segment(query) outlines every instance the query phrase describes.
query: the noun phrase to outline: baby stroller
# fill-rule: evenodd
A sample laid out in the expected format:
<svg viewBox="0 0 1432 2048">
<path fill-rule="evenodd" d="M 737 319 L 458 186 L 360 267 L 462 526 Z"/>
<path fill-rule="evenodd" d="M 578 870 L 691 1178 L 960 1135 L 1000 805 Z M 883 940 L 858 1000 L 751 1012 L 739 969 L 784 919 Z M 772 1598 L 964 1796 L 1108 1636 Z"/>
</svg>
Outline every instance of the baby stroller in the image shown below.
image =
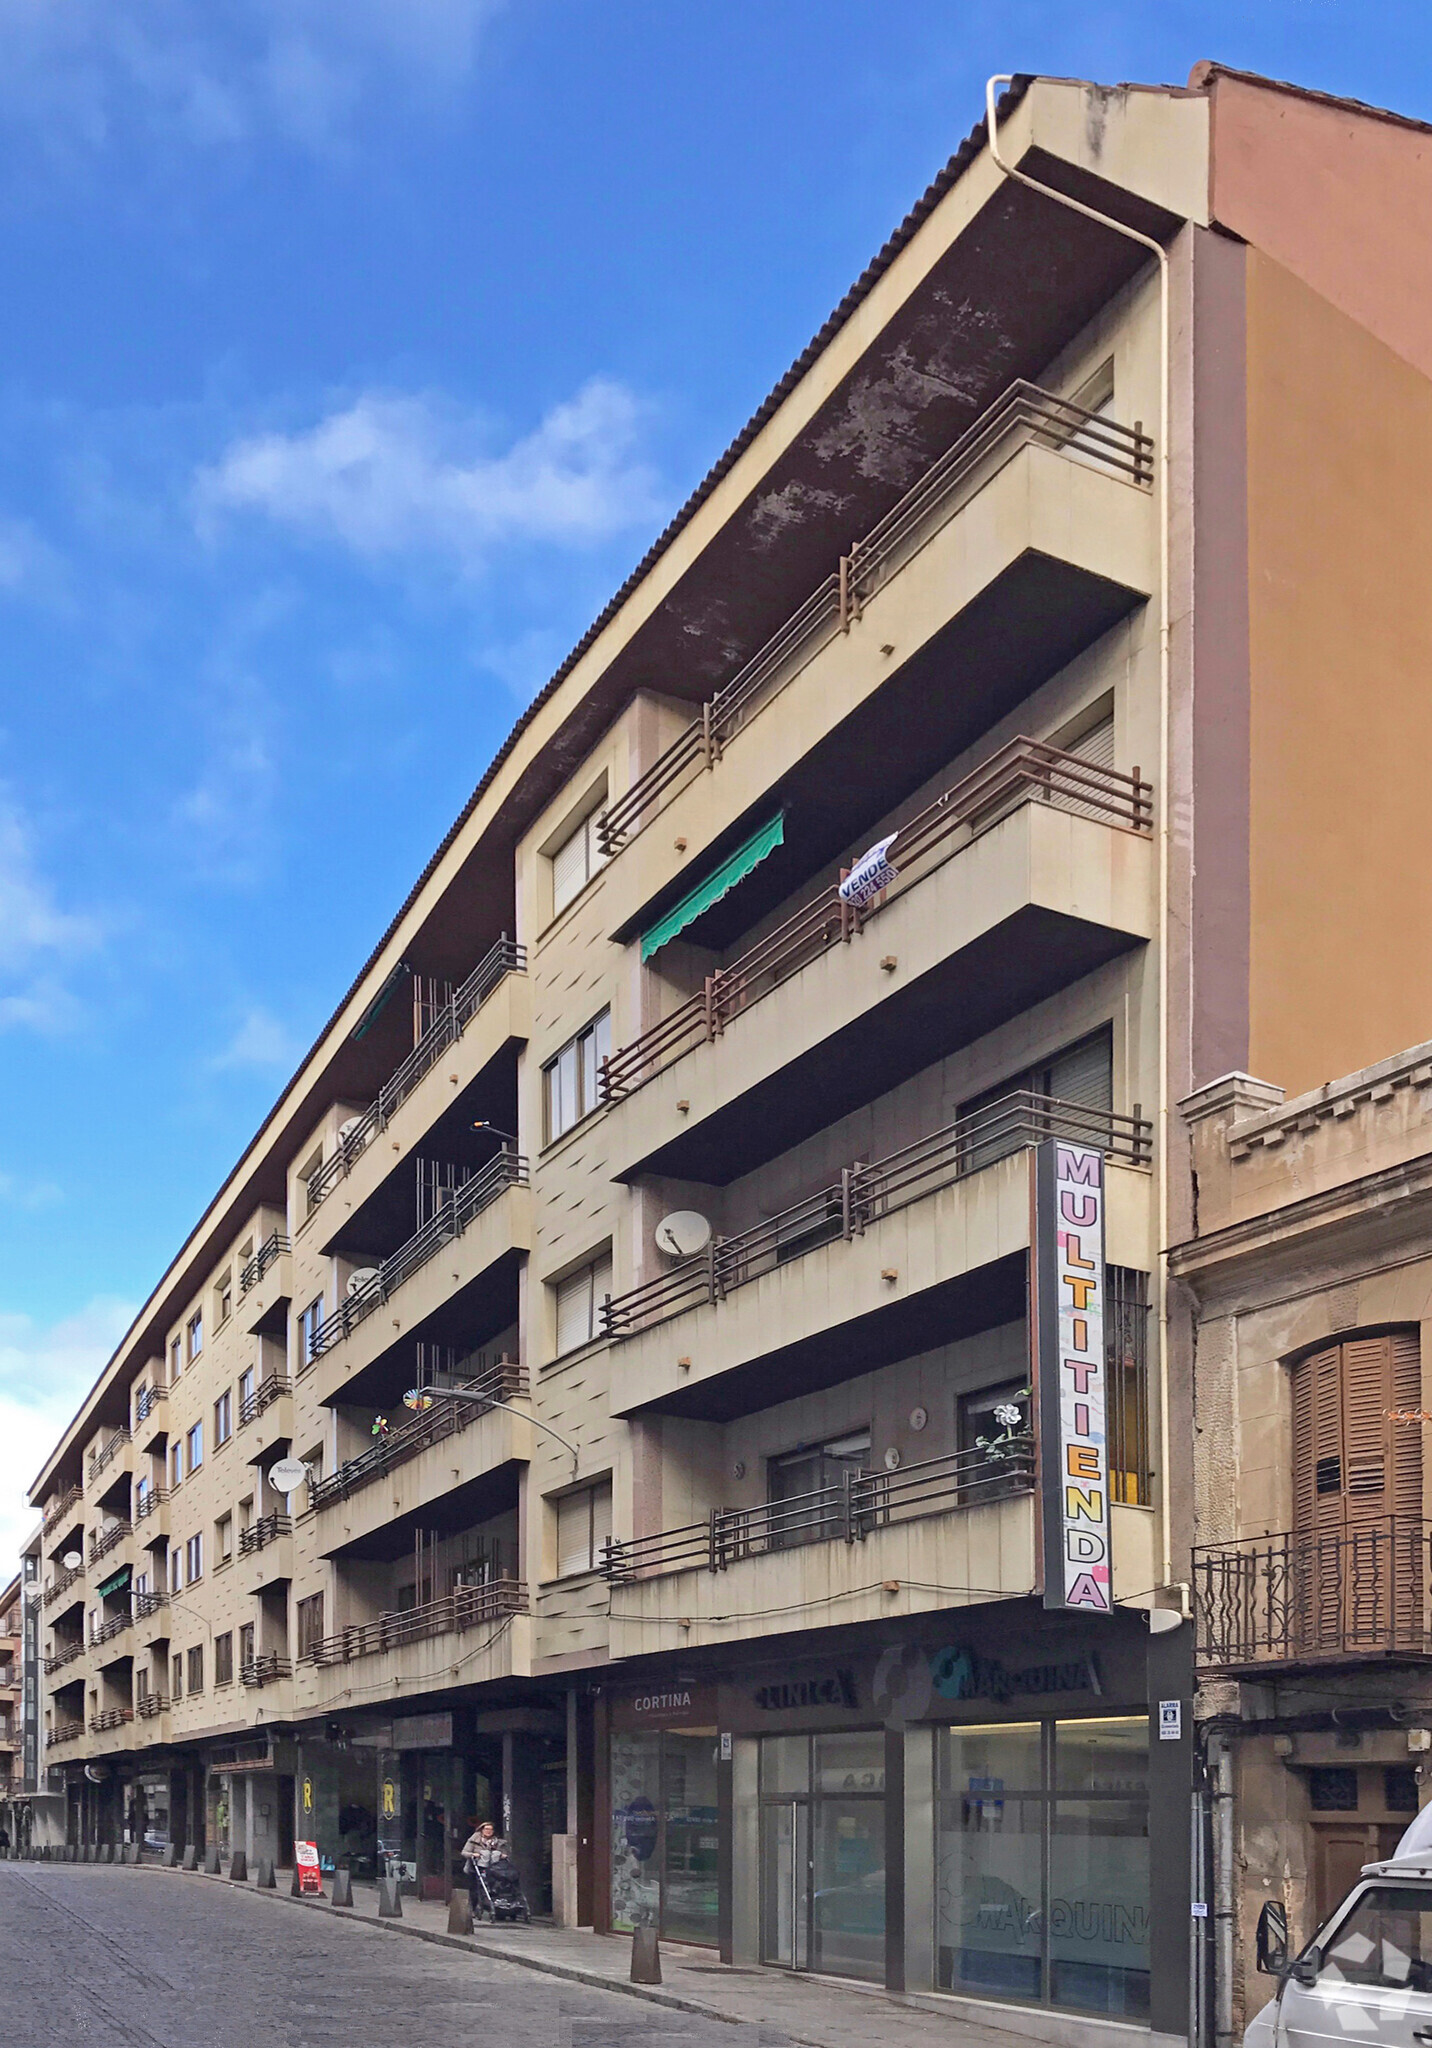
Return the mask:
<svg viewBox="0 0 1432 2048">
<path fill-rule="evenodd" d="M 530 1911 L 522 1891 L 519 1876 L 510 1858 L 499 1857 L 485 1868 L 477 1867 L 474 1876 L 475 1900 L 479 1913 L 486 1912 L 493 1922 L 531 1921 Z"/>
</svg>

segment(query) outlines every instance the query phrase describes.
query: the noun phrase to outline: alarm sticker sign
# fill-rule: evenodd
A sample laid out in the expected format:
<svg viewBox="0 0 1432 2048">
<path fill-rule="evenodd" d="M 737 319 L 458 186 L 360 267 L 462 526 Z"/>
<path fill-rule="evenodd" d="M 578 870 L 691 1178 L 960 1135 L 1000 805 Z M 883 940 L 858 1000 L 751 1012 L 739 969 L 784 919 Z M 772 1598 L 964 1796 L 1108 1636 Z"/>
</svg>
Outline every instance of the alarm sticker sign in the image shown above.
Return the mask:
<svg viewBox="0 0 1432 2048">
<path fill-rule="evenodd" d="M 1055 1139 L 1038 1145 L 1035 1155 L 1035 1190 L 1039 1428 L 1045 1560 L 1044 1606 L 1102 1613 L 1112 1612 L 1110 1505 L 1106 1399 L 1104 1238 L 1106 1161 L 1099 1150 Z"/>
</svg>

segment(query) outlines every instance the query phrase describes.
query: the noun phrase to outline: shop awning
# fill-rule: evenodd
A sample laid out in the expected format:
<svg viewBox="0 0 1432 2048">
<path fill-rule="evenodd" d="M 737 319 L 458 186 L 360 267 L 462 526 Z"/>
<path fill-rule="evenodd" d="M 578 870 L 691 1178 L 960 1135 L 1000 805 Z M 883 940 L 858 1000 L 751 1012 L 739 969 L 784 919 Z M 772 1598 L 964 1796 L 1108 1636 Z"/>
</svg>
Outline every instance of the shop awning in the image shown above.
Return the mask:
<svg viewBox="0 0 1432 2048">
<path fill-rule="evenodd" d="M 127 1564 L 117 1570 L 111 1577 L 99 1584 L 95 1590 L 97 1598 L 103 1598 L 128 1586 L 131 1576 L 131 1566 Z"/>
<path fill-rule="evenodd" d="M 641 958 L 644 963 L 753 871 L 756 866 L 783 842 L 784 811 L 773 817 L 641 936 Z"/>
</svg>

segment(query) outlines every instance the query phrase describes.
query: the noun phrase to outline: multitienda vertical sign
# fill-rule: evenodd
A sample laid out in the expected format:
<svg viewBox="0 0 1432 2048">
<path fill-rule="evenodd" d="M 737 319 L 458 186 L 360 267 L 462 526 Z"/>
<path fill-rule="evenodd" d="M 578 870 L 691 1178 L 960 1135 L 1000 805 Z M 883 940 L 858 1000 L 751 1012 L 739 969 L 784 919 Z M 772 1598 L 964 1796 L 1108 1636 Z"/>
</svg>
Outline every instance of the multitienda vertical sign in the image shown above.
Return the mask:
<svg viewBox="0 0 1432 2048">
<path fill-rule="evenodd" d="M 1105 1277 L 1104 1242 L 1106 1163 L 1100 1150 L 1050 1139 L 1035 1149 L 1035 1196 L 1037 1381 L 1044 1532 L 1045 1607 L 1112 1612 L 1111 1558 L 1104 1324 Z"/>
</svg>

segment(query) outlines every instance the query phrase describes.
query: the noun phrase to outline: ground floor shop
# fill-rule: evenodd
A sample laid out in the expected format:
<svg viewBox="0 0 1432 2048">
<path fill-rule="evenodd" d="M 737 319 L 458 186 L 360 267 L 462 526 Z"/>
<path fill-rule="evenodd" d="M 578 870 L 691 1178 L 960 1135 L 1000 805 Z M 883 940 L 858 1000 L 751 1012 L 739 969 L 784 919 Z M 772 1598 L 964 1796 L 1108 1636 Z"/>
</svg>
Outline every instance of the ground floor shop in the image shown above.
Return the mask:
<svg viewBox="0 0 1432 2048">
<path fill-rule="evenodd" d="M 597 1891 L 598 1924 L 615 1933 L 651 1923 L 668 1939 L 706 1944 L 728 1959 L 1072 2016 L 1078 2014 L 1175 2034 L 1187 2026 L 1192 1778 L 1188 1627 L 1154 1638 L 1138 1615 L 1102 1620 L 1050 1615 L 1024 1602 L 1015 1610 L 891 1629 L 834 1630 L 715 1673 L 694 1657 L 603 1691 L 599 1704 L 598 1839 L 606 1844 Z M 1171 1853 L 1150 1856 L 1157 1837 Z"/>
</svg>

